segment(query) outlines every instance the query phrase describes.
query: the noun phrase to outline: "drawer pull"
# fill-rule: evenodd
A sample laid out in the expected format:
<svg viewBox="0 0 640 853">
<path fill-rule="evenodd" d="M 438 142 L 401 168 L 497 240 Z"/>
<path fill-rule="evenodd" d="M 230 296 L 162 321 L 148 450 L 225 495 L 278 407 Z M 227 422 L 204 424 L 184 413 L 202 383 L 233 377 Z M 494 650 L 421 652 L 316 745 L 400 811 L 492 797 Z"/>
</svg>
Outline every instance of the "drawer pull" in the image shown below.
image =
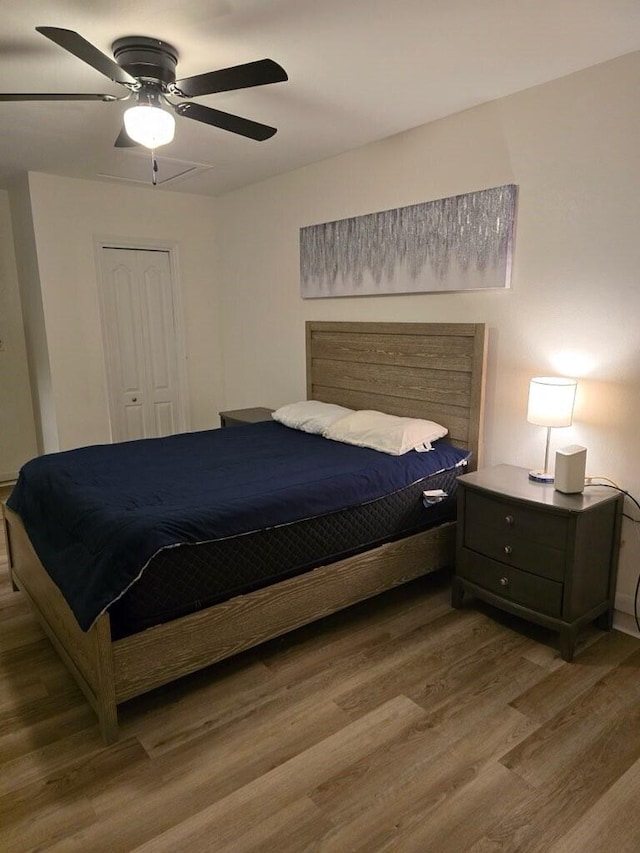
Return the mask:
<svg viewBox="0 0 640 853">
<path fill-rule="evenodd" d="M 510 514 L 505 517 L 505 521 L 508 526 L 513 526 L 514 524 L 514 517 Z"/>
<path fill-rule="evenodd" d="M 501 586 L 506 587 L 509 585 L 509 579 L 506 577 L 502 577 L 499 581 Z"/>
<path fill-rule="evenodd" d="M 504 553 L 507 555 L 511 555 L 513 550 L 511 546 L 510 545 L 506 545 L 505 547 L 504 545 Z"/>
</svg>

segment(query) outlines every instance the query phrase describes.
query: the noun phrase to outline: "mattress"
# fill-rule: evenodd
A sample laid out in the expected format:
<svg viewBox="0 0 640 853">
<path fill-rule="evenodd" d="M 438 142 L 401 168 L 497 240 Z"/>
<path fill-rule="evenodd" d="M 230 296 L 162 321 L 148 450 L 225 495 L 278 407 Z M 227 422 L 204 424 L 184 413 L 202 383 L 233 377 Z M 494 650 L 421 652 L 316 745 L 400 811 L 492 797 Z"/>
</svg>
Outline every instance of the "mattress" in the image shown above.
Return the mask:
<svg viewBox="0 0 640 853">
<path fill-rule="evenodd" d="M 162 550 L 153 558 L 138 582 L 132 585 L 122 597 L 110 606 L 112 637 L 118 639 L 285 579 L 455 519 L 458 466 L 423 479 L 393 493 L 354 507 L 287 524 L 200 544 L 188 544 Z M 437 504 L 427 504 L 423 499 L 423 490 L 443 489 L 447 496 Z"/>
<path fill-rule="evenodd" d="M 73 450 L 39 457 L 24 465 L 8 504 L 21 518 L 40 561 L 65 598 L 83 631 L 89 629 L 98 616 L 141 582 L 153 560 L 165 551 L 217 542 L 255 535 L 263 531 L 338 514 L 392 496 L 440 472 L 455 470 L 469 454 L 440 440 L 427 454 L 411 451 L 398 457 L 309 434 L 269 422 Z M 206 589 L 198 582 L 196 594 L 185 596 L 177 608 L 165 606 L 172 598 L 168 593 L 156 613 L 176 612 L 196 601 L 211 601 L 228 580 Z M 254 577 L 231 579 L 232 591 L 251 588 L 275 576 L 267 565 Z M 303 569 L 321 557 L 314 552 L 285 567 L 285 573 Z M 329 549 L 329 556 L 346 553 L 358 547 L 354 539 Z M 166 567 L 154 580 L 163 586 L 176 570 Z M 174 590 L 181 583 L 191 584 L 178 574 Z"/>
</svg>

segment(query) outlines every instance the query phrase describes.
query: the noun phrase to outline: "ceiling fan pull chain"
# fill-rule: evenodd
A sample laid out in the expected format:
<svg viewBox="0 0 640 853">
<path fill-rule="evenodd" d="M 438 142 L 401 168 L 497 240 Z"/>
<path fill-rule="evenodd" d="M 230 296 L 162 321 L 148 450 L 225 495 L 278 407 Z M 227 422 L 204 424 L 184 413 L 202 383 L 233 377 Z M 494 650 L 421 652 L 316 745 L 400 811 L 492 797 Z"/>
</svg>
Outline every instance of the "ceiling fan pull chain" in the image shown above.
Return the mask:
<svg viewBox="0 0 640 853">
<path fill-rule="evenodd" d="M 152 182 L 153 186 L 157 186 L 157 178 L 158 166 L 154 150 L 151 150 L 152 170 Z"/>
</svg>

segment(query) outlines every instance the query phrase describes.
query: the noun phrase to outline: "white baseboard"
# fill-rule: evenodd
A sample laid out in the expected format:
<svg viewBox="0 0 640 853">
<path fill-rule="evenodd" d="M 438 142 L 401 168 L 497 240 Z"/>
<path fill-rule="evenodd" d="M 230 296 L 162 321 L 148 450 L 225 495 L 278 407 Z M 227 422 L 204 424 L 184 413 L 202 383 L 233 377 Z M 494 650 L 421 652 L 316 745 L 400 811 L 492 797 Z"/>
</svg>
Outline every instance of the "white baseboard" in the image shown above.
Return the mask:
<svg viewBox="0 0 640 853">
<path fill-rule="evenodd" d="M 635 619 L 634 611 L 635 603 L 632 595 L 618 593 L 615 598 L 613 627 L 618 630 L 636 637 L 640 637 Z"/>
<path fill-rule="evenodd" d="M 16 472 L 12 472 L 6 473 L 0 472 L 0 485 L 13 485 L 16 481 L 18 476 Z"/>
<path fill-rule="evenodd" d="M 633 615 L 635 602 L 633 596 L 629 594 L 619 593 L 619 592 L 615 594 L 614 606 L 614 610 L 623 613 Z"/>
<path fill-rule="evenodd" d="M 613 627 L 617 630 L 635 637 L 640 638 L 640 632 L 639 632 L 636 624 L 634 614 L 623 612 L 618 610 L 614 610 L 614 614 Z"/>
</svg>

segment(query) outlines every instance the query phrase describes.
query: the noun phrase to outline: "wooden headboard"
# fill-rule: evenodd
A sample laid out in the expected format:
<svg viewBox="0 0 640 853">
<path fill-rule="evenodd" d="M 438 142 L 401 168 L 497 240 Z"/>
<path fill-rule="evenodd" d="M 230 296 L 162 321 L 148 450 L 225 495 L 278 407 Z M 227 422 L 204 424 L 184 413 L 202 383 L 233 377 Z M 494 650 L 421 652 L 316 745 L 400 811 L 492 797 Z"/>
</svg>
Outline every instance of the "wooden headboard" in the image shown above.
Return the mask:
<svg viewBox="0 0 640 853">
<path fill-rule="evenodd" d="M 392 323 L 307 321 L 306 326 L 307 398 L 340 404 L 355 409 L 372 409 L 400 416 L 426 418 L 448 427 L 450 441 L 456 445 L 473 450 L 468 471 L 477 468 L 481 462 L 486 337 L 484 324 Z"/>
</svg>

